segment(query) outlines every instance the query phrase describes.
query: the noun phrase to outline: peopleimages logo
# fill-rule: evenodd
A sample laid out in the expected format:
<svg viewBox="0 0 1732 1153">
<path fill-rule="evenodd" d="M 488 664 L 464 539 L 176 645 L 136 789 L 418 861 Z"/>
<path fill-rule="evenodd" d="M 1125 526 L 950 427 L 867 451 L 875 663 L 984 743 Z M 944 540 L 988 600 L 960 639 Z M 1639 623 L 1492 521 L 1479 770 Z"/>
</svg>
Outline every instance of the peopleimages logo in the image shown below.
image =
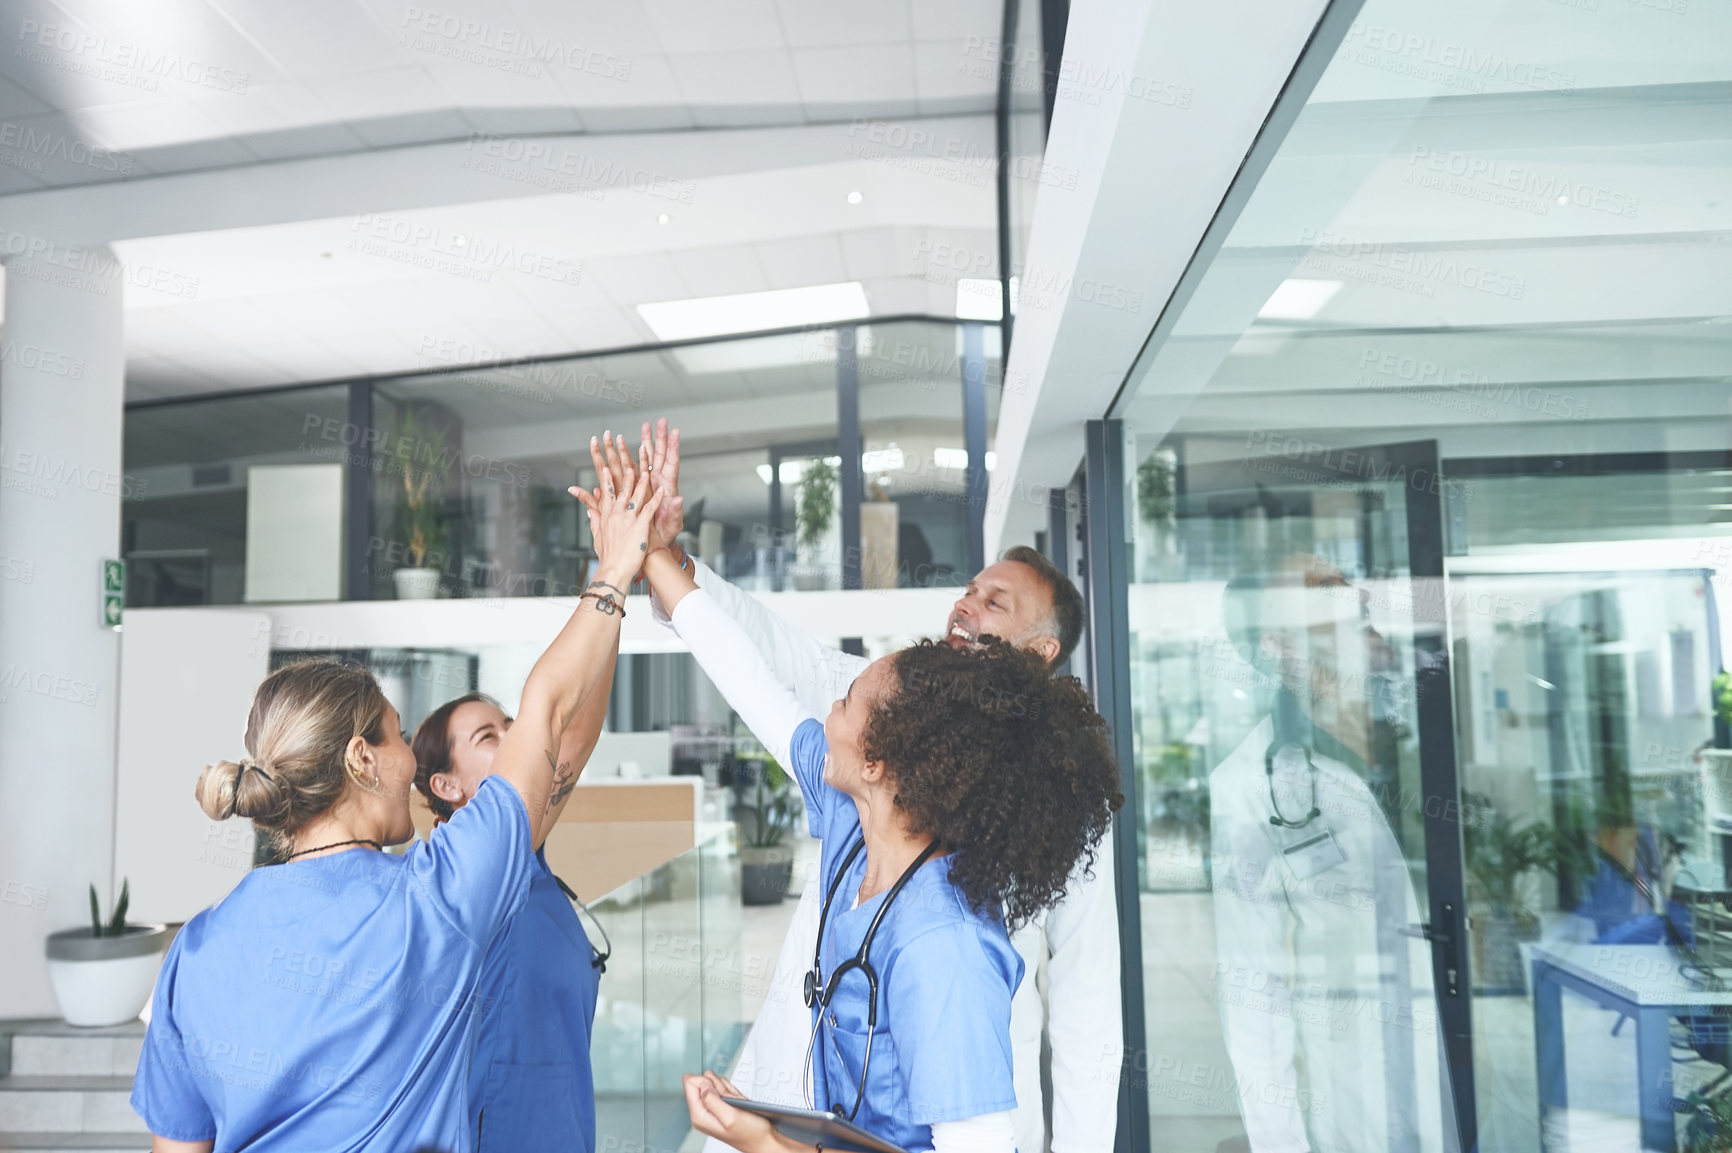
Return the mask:
<svg viewBox="0 0 1732 1153">
<path fill-rule="evenodd" d="M 1311 249 L 1302 259 L 1301 268 L 1428 296 L 1434 295 L 1437 285 L 1456 287 L 1516 301 L 1525 298 L 1526 278 L 1509 275 L 1472 260 L 1461 260 L 1450 254 L 1428 252 L 1310 227 L 1300 230 L 1299 244 Z"/>
<path fill-rule="evenodd" d="M 6 340 L 0 342 L 0 365 L 11 364 L 44 372 L 54 376 L 77 380 L 83 378 L 86 362 L 84 358 L 68 353 L 53 351 L 34 344 Z"/>
<path fill-rule="evenodd" d="M 1356 63 L 1475 92 L 1485 91 L 1489 84 L 1501 84 L 1544 91 L 1569 90 L 1575 88 L 1576 76 L 1545 64 L 1411 30 L 1357 21 L 1351 23 L 1343 53 Z"/>
<path fill-rule="evenodd" d="M 1535 215 L 1549 215 L 1554 207 L 1572 207 L 1633 220 L 1638 215 L 1639 198 L 1559 172 L 1456 151 L 1415 145 L 1410 153 L 1404 181 L 1440 191 L 1510 207 Z"/>
<path fill-rule="evenodd" d="M 155 92 L 161 79 L 177 80 L 190 85 L 238 95 L 247 92 L 250 74 L 205 62 L 179 53 L 111 39 L 80 28 L 25 19 L 20 24 L 14 53 L 36 64 L 53 66 L 65 70 Z"/>
<path fill-rule="evenodd" d="M 546 36 L 538 36 L 519 27 L 466 18 L 450 13 L 410 6 L 406 8 L 400 26 L 405 30 L 399 42 L 415 49 L 475 63 L 492 64 L 482 53 L 491 53 L 527 66 L 516 70 L 533 77 L 541 75 L 535 64 L 553 65 L 607 79 L 628 81 L 632 72 L 633 61 Z"/>
<path fill-rule="evenodd" d="M 349 248 L 362 253 L 489 283 L 493 271 L 506 271 L 568 285 L 581 283 L 582 265 L 568 258 L 547 254 L 489 238 L 442 229 L 430 223 L 397 216 L 362 213 L 353 218 Z"/>
<path fill-rule="evenodd" d="M 111 284 L 118 282 L 131 287 L 192 299 L 197 297 L 200 281 L 175 270 L 144 263 L 127 263 L 96 249 L 65 245 L 44 237 L 0 229 L 0 257 L 9 258 L 7 276 L 21 276 L 99 295 L 106 295 Z"/>
<path fill-rule="evenodd" d="M 5 121 L 0 123 L 0 149 L 12 150 L 29 163 L 18 165 L 35 172 L 42 172 L 41 159 L 53 160 L 122 175 L 131 175 L 136 162 L 131 155 L 114 151 L 60 134 Z"/>
</svg>

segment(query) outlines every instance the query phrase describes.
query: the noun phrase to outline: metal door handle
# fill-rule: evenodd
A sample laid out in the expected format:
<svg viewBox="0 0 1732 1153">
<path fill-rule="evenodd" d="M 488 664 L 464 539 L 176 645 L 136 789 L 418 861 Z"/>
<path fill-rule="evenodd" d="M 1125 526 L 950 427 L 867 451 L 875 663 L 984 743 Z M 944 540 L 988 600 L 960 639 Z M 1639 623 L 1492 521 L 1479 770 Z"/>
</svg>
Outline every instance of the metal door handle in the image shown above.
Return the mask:
<svg viewBox="0 0 1732 1153">
<path fill-rule="evenodd" d="M 1404 935 L 1429 942 L 1433 947 L 1434 955 L 1443 962 L 1444 993 L 1452 997 L 1459 996 L 1461 969 L 1456 931 L 1456 909 L 1451 903 L 1442 903 L 1431 922 L 1404 926 L 1399 931 Z"/>
<path fill-rule="evenodd" d="M 1404 935 L 1434 943 L 1443 944 L 1450 944 L 1452 940 L 1449 932 L 1428 922 L 1406 926 L 1398 930 Z"/>
</svg>

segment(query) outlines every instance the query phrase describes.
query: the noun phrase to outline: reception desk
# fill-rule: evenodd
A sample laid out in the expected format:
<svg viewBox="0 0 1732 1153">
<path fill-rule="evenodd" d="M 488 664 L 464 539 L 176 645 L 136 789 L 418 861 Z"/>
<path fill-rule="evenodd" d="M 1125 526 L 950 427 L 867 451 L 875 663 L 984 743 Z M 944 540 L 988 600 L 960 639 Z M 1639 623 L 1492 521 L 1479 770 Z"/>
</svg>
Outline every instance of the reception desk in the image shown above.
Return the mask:
<svg viewBox="0 0 1732 1153">
<path fill-rule="evenodd" d="M 697 846 L 703 783 L 701 778 L 685 776 L 630 781 L 617 779 L 589 781 L 581 779 L 544 846 L 548 865 L 587 903 L 592 903 L 683 855 Z M 418 835 L 425 837 L 434 825 L 433 815 L 418 794 L 410 801 Z"/>
</svg>

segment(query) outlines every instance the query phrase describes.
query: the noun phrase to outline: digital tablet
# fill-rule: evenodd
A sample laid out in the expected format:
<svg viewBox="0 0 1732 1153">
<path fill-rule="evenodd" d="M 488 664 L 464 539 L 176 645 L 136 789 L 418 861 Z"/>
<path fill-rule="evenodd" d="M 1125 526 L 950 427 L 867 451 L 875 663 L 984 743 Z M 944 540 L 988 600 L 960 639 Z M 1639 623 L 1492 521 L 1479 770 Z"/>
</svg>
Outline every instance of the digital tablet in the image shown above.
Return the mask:
<svg viewBox="0 0 1732 1153">
<path fill-rule="evenodd" d="M 722 1100 L 731 1106 L 766 1117 L 784 1135 L 794 1140 L 848 1153 L 908 1153 L 900 1147 L 877 1137 L 833 1112 L 811 1110 L 724 1096 Z"/>
</svg>

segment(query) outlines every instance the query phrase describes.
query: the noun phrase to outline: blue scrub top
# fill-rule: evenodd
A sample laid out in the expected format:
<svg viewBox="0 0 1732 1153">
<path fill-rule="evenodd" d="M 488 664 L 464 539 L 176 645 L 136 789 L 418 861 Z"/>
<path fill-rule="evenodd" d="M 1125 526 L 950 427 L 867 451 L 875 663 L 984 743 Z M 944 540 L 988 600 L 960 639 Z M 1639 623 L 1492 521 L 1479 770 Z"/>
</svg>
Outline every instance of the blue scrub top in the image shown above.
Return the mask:
<svg viewBox="0 0 1732 1153">
<path fill-rule="evenodd" d="M 130 1102 L 154 1134 L 180 1141 L 214 1140 L 216 1150 L 402 1153 L 424 1149 L 473 1150 L 465 1090 L 477 1021 L 488 1010 L 475 996 L 488 950 L 527 897 L 534 860 L 526 808 L 511 784 L 489 776 L 468 805 L 401 856 L 361 849 L 255 869 L 221 902 L 191 919 L 176 937 L 162 968 Z"/>
<path fill-rule="evenodd" d="M 590 1046 L 600 975 L 579 917 L 538 851 L 527 898 L 488 955 L 478 991 L 489 1012 L 481 1022 L 470 1074 L 471 1115 L 480 1153 L 559 1151 L 591 1153 L 596 1143 L 595 1101 Z"/>
<path fill-rule="evenodd" d="M 1015 1108 L 1010 1027 L 1012 998 L 1024 968 L 998 915 L 974 912 L 950 879 L 950 857 L 941 855 L 920 866 L 878 928 L 869 959 L 879 978 L 878 1007 L 864 1100 L 854 1121 L 863 1128 L 908 1150 L 932 1148 L 931 1125 Z M 819 1031 L 813 1066 L 814 1105 L 846 1114 L 854 1106 L 865 1051 L 869 984 L 856 969 L 843 977 Z M 827 744 L 821 723 L 808 719 L 794 733 L 790 758 L 806 800 L 811 834 L 821 839 L 821 878 L 826 894 L 847 852 L 862 835 L 855 803 L 822 780 Z M 824 928 L 821 953 L 826 981 L 842 962 L 854 957 L 888 890 L 850 910 L 864 876 L 867 860 L 862 852 L 842 880 Z"/>
</svg>

